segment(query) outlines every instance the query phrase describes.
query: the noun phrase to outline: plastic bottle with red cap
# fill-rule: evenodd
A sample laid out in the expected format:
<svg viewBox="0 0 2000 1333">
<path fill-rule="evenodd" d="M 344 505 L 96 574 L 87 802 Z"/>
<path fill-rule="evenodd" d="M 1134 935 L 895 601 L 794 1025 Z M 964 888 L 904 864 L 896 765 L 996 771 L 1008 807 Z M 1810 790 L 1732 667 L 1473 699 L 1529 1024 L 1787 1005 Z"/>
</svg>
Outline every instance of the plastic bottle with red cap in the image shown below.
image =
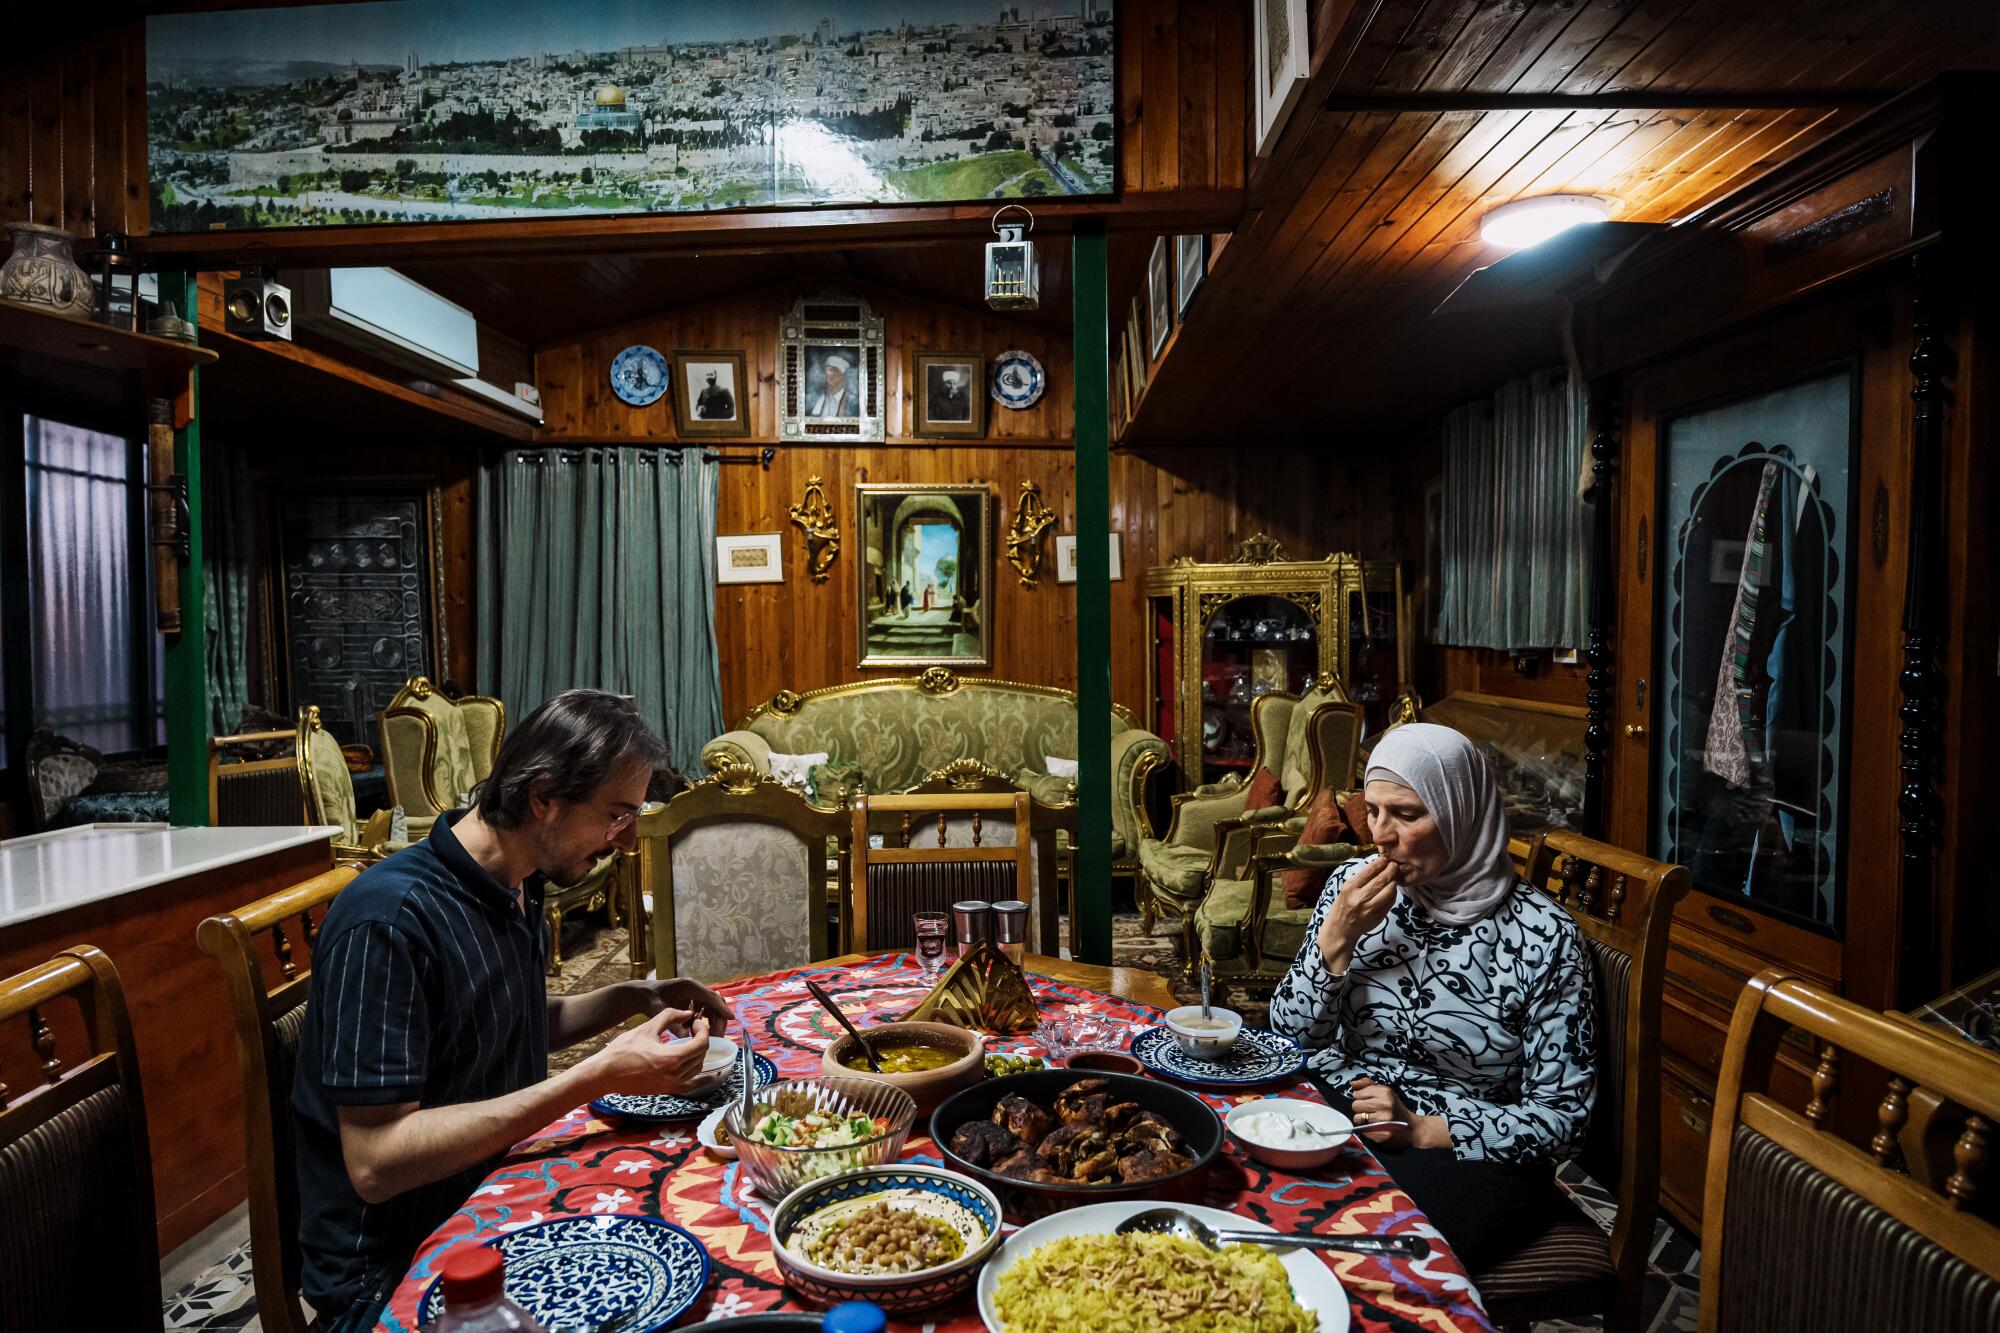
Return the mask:
<svg viewBox="0 0 2000 1333">
<path fill-rule="evenodd" d="M 546 1333 L 542 1326 L 504 1294 L 504 1259 L 497 1249 L 485 1246 L 463 1248 L 446 1259 L 442 1273 L 443 1309 L 427 1333 Z"/>
</svg>

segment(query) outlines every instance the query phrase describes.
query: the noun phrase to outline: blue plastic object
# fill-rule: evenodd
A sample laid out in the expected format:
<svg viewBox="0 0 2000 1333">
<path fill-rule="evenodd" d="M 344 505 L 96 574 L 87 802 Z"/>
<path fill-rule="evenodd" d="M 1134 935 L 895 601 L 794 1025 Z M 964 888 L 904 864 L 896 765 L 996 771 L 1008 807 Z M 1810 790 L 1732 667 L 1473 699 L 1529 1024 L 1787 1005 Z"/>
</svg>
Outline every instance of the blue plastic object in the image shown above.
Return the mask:
<svg viewBox="0 0 2000 1333">
<path fill-rule="evenodd" d="M 826 1312 L 821 1325 L 822 1333 L 883 1333 L 887 1322 L 886 1315 L 882 1309 L 871 1302 L 853 1301 L 832 1307 Z"/>
</svg>

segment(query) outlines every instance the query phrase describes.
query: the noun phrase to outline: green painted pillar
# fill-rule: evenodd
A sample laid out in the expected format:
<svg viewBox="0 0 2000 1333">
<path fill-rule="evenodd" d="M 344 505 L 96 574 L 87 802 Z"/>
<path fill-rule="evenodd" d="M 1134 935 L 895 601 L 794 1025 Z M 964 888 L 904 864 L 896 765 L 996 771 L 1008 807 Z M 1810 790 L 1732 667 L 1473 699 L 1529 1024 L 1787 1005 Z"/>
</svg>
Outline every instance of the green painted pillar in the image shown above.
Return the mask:
<svg viewBox="0 0 2000 1333">
<path fill-rule="evenodd" d="M 1071 948 L 1076 959 L 1108 965 L 1112 960 L 1111 849 L 1112 832 L 1110 739 L 1112 734 L 1110 591 L 1108 546 L 1110 526 L 1109 483 L 1109 381 L 1110 333 L 1107 281 L 1107 239 L 1101 224 L 1079 224 L 1074 235 L 1072 263 L 1077 565 L 1077 633 L 1079 845 L 1073 858 L 1073 892 L 1079 894 L 1078 935 Z"/>
<path fill-rule="evenodd" d="M 175 471 L 186 480 L 189 561 L 179 571 L 181 630 L 165 639 L 165 701 L 170 821 L 176 825 L 206 825 L 210 818 L 207 772 L 208 748 L 211 735 L 208 710 L 198 371 L 190 370 L 189 396 L 195 407 L 188 425 L 175 431 Z M 172 302 L 190 323 L 196 322 L 198 295 L 194 272 L 164 272 L 159 275 L 160 299 Z"/>
</svg>

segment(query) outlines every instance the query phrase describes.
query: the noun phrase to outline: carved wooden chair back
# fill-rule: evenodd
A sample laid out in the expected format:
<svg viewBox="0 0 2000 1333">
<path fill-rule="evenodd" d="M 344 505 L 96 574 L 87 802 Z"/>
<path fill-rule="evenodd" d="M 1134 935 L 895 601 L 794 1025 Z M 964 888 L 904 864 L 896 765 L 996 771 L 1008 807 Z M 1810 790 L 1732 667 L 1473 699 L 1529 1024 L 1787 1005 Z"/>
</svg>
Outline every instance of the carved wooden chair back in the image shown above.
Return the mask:
<svg viewBox="0 0 2000 1333">
<path fill-rule="evenodd" d="M 134 1330 L 161 1328 L 160 1271 L 151 1160 L 139 1067 L 119 976 L 107 955 L 92 946 L 78 946 L 0 983 L 0 1220 L 0 1328 L 25 1330 L 93 1326 Z M 68 1041 L 75 1031 L 67 1001 L 76 1003 L 88 1055 Z M 79 1321 L 79 1300 L 88 1300 L 89 1318 Z"/>
<path fill-rule="evenodd" d="M 1539 834 L 1529 842 L 1524 879 L 1555 897 L 1573 917 L 1585 938 L 1594 967 L 1598 1075 L 1595 1107 L 1581 1158 L 1586 1172 L 1616 1195 L 1618 1209 L 1609 1244 L 1610 1290 L 1575 1281 L 1556 1291 L 1552 1283 L 1537 1290 L 1535 1245 L 1489 1274 L 1476 1275 L 1497 1324 L 1588 1314 L 1587 1304 L 1610 1316 L 1609 1327 L 1636 1330 L 1659 1199 L 1660 1031 L 1666 953 L 1674 906 L 1690 888 L 1687 870 L 1564 830 Z M 1565 1265 L 1551 1262 L 1542 1271 L 1555 1277 Z"/>
<path fill-rule="evenodd" d="M 1074 799 L 1055 806 L 1031 798 L 1028 803 L 1034 895 L 1026 900 L 1032 904 L 1036 924 L 1030 942 L 1032 950 L 1053 958 L 1059 956 L 1061 934 L 1057 911 L 1067 911 L 1071 928 L 1070 939 L 1077 939 L 1079 899 L 1057 836 L 1066 833 L 1068 849 L 1077 846 L 1079 809 Z M 908 795 L 967 793 L 1013 796 L 1020 789 L 1018 783 L 974 760 L 961 760 L 931 773 L 909 790 Z M 999 846 L 1016 836 L 1014 828 L 1003 821 L 991 825 L 980 817 L 982 840 Z M 953 842 L 969 844 L 971 819 L 962 815 L 951 823 L 965 832 Z M 1068 894 L 1066 905 L 1060 905 L 1063 891 Z"/>
<path fill-rule="evenodd" d="M 1735 1009 L 1717 1092 L 1703 1218 L 1700 1328 L 1706 1333 L 1844 1328 L 1958 1330 L 2000 1329 L 2000 1214 L 1986 1168 L 2000 1114 L 2000 1059 L 1967 1043 L 1862 1007 L 1773 967 L 1750 980 Z M 1904 1169 L 1903 1134 L 1918 1094 L 1929 1094 L 1952 1110 L 1960 1127 L 1952 1146 L 1953 1170 L 1935 1190 Z M 1818 1058 L 1807 1105 L 1795 1108 L 1773 1096 L 1771 1077 L 1781 1042 L 1790 1028 L 1806 1034 Z M 1841 1136 L 1834 1111 L 1844 1083 L 1870 1086 L 1883 1075 L 1887 1084 L 1873 1115 L 1878 1130 L 1865 1145 Z"/>
<path fill-rule="evenodd" d="M 273 730 L 214 737 L 209 744 L 208 781 L 210 825 L 217 826 L 287 826 L 301 823 L 308 817 L 299 783 L 296 730 Z"/>
<path fill-rule="evenodd" d="M 863 952 L 908 947 L 914 943 L 913 913 L 948 910 L 953 902 L 972 899 L 1032 901 L 1035 875 L 1030 800 L 1025 790 L 1006 792 L 940 792 L 856 797 L 852 815 L 852 877 L 849 947 Z M 1054 876 L 1044 881 L 1043 921 L 1051 920 L 1056 912 Z M 1009 823 L 1012 833 L 1004 842 L 986 837 L 988 820 Z M 964 818 L 966 835 L 954 840 L 951 829 L 954 818 Z M 871 847 L 871 833 L 882 837 L 882 847 Z"/>
<path fill-rule="evenodd" d="M 729 766 L 658 805 L 648 805 L 637 819 L 637 864 L 625 908 L 634 938 L 634 973 L 656 968 L 660 976 L 685 975 L 712 981 L 752 971 L 795 966 L 838 954 L 846 927 L 841 888 L 846 882 L 849 822 L 846 811 L 812 805 L 802 794 L 746 766 Z M 643 907 L 646 894 L 652 896 L 650 914 Z"/>
<path fill-rule="evenodd" d="M 33 827 L 38 831 L 50 829 L 67 801 L 87 788 L 104 766 L 103 754 L 91 747 L 43 728 L 35 731 L 28 742 L 25 754 Z"/>
<path fill-rule="evenodd" d="M 298 1204 L 290 1095 L 319 928 L 329 904 L 360 872 L 345 864 L 229 913 L 208 918 L 197 927 L 197 944 L 221 969 L 227 990 L 243 1090 L 252 1268 L 260 1322 L 270 1333 L 306 1333 L 308 1325 L 299 1302 Z"/>
</svg>

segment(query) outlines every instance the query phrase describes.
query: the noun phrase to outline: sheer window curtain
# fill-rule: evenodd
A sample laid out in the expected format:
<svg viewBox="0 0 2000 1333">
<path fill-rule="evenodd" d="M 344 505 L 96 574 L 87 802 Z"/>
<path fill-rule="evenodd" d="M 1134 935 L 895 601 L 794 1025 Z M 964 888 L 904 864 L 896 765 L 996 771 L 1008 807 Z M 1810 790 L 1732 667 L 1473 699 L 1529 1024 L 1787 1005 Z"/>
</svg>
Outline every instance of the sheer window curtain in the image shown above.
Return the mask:
<svg viewBox="0 0 2000 1333">
<path fill-rule="evenodd" d="M 1566 370 L 1553 369 L 1508 382 L 1487 401 L 1470 403 L 1449 414 L 1444 424 L 1443 569 L 1439 640 L 1447 644 L 1512 651 L 1579 647 L 1585 635 L 1587 509 L 1576 490 L 1587 436 L 1584 388 Z"/>
<path fill-rule="evenodd" d="M 482 470 L 478 483 L 480 688 L 499 697 L 515 720 L 565 688 L 590 687 L 633 696 L 640 712 L 667 743 L 677 769 L 698 773 L 700 750 L 723 729 L 714 615 L 717 463 L 695 450 L 616 449 L 509 450 Z"/>
</svg>

